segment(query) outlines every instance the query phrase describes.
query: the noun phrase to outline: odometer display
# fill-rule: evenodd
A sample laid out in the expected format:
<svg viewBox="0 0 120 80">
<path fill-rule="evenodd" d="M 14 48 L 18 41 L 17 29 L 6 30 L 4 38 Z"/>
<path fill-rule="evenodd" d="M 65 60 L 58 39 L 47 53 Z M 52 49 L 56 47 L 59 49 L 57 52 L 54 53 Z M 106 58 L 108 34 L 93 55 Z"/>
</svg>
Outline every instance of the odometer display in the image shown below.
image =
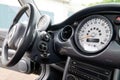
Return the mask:
<svg viewBox="0 0 120 80">
<path fill-rule="evenodd" d="M 113 32 L 112 24 L 110 22 L 106 17 L 99 15 L 93 15 L 95 16 L 91 16 L 84 19 L 78 26 L 78 28 L 76 34 L 76 41 L 79 48 L 83 51 L 90 53 L 94 53 L 99 51 L 105 48 L 108 44 L 112 38 Z"/>
</svg>

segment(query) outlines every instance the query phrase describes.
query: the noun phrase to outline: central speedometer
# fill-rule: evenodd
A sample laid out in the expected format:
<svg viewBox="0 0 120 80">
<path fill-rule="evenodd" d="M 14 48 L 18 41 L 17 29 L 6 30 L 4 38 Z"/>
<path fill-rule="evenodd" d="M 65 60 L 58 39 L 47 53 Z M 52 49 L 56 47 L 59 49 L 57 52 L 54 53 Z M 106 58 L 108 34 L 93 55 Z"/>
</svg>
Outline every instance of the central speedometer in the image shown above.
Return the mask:
<svg viewBox="0 0 120 80">
<path fill-rule="evenodd" d="M 90 16 L 84 19 L 78 26 L 76 33 L 76 41 L 77 45 L 80 49 L 81 50 L 87 53 L 94 53 L 100 51 L 106 47 L 110 41 L 112 37 L 113 33 L 113 30 L 112 25 L 109 20 L 105 17 L 100 15 L 93 15 L 95 16 Z"/>
</svg>

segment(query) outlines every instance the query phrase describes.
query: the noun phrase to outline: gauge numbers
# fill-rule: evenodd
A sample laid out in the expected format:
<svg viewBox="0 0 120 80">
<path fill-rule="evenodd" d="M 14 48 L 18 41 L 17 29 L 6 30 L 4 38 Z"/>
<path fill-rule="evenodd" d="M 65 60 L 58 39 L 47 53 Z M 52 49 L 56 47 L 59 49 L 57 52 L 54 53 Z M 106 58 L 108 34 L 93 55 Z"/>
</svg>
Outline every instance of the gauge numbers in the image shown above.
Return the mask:
<svg viewBox="0 0 120 80">
<path fill-rule="evenodd" d="M 86 52 L 90 53 L 94 53 L 99 51 L 106 47 L 110 41 L 112 37 L 113 33 L 112 25 L 111 24 L 109 20 L 105 17 L 99 15 L 96 15 L 88 17 L 81 22 L 78 27 L 79 27 L 77 32 L 78 34 L 77 36 L 78 46 L 83 48 L 80 49 L 83 50 Z"/>
</svg>

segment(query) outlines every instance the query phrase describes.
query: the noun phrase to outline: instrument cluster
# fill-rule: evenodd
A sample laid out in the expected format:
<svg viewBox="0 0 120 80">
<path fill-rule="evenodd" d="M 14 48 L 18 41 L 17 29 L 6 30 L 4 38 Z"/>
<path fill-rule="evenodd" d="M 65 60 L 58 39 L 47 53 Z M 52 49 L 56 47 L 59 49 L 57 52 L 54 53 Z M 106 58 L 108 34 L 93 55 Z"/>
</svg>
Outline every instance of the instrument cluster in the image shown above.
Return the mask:
<svg viewBox="0 0 120 80">
<path fill-rule="evenodd" d="M 77 27 L 77 30 L 75 32 L 75 40 L 77 47 L 84 52 L 89 53 L 94 53 L 98 52 L 102 50 L 108 45 L 112 38 L 113 34 L 113 27 L 110 21 L 110 20 L 103 16 L 99 15 L 91 15 L 93 16 L 88 16 L 88 17 L 81 21 Z"/>
</svg>

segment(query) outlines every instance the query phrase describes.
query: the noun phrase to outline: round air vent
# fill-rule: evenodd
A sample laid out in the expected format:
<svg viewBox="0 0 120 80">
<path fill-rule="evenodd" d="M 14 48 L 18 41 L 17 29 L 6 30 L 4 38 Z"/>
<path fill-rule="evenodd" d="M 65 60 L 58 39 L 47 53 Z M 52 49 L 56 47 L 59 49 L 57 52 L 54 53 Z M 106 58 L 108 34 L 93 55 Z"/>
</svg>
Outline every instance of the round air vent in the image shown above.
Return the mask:
<svg viewBox="0 0 120 80">
<path fill-rule="evenodd" d="M 61 33 L 61 39 L 64 41 L 66 41 L 72 36 L 73 32 L 73 28 L 69 25 L 68 25 L 64 27 Z"/>
</svg>

